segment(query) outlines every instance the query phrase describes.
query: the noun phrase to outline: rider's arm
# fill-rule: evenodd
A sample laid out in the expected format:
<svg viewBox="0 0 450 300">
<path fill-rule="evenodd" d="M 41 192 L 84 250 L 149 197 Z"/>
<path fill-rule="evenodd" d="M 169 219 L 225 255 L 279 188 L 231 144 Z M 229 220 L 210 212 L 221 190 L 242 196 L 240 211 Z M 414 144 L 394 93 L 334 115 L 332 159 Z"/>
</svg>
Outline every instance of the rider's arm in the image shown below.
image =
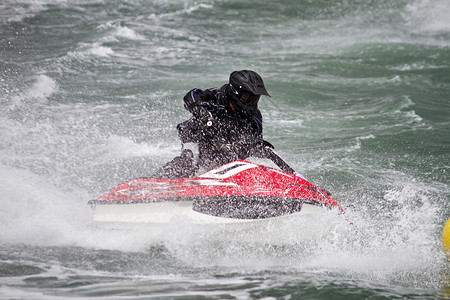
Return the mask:
<svg viewBox="0 0 450 300">
<path fill-rule="evenodd" d="M 193 89 L 186 94 L 183 99 L 184 101 L 184 107 L 196 117 L 202 117 L 209 112 L 213 108 L 216 98 L 216 89 L 209 89 L 205 90 L 197 89 Z"/>
</svg>

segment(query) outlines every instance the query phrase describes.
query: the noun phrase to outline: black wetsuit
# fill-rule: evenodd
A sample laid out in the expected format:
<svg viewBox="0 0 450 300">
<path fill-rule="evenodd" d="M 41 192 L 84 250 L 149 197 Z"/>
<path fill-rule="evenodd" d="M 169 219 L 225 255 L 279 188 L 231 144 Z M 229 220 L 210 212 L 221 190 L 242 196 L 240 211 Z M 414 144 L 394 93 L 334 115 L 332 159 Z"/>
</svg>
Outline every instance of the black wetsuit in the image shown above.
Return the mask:
<svg viewBox="0 0 450 300">
<path fill-rule="evenodd" d="M 158 178 L 180 178 L 193 176 L 198 167 L 209 169 L 237 159 L 244 159 L 252 155 L 256 145 L 262 143 L 262 114 L 257 108 L 252 116 L 247 113 L 234 111 L 227 96 L 227 83 L 220 88 L 215 88 L 203 90 L 195 89 L 188 92 L 184 98 L 184 107 L 193 114 L 192 118 L 177 125 L 179 137 L 183 145 L 183 150 L 181 156 L 176 157 L 160 169 L 154 176 Z M 196 150 L 185 146 L 185 145 L 196 145 Z"/>
</svg>

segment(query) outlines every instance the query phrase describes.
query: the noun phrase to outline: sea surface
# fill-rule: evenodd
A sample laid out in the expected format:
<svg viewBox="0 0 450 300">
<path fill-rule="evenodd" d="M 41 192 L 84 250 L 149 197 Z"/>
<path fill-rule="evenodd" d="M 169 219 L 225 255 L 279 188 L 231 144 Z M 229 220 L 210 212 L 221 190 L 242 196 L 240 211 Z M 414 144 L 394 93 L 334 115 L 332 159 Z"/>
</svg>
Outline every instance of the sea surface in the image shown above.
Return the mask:
<svg viewBox="0 0 450 300">
<path fill-rule="evenodd" d="M 1 0 L 0 11 L 0 299 L 426 299 L 450 299 L 450 264 L 442 250 L 442 228 L 450 214 L 450 0 L 339 0 L 335 1 L 313 0 L 114 0 Z M 175 220 L 162 241 L 156 241 L 150 232 L 137 229 L 124 232 L 96 228 L 88 202 L 124 180 L 148 176 L 181 151 L 175 126 L 189 117 L 181 99 L 191 88 L 221 87 L 233 70 L 252 69 L 261 75 L 271 96 L 260 100 L 265 138 L 275 145 L 277 153 L 312 182 L 329 190 L 342 207 L 355 230 L 330 230 L 328 237 L 319 236 L 309 244 L 288 249 L 275 245 L 250 245 L 232 240 L 213 242 L 208 227 L 194 228 L 183 220 Z M 296 222 L 276 230 L 290 231 Z"/>
</svg>

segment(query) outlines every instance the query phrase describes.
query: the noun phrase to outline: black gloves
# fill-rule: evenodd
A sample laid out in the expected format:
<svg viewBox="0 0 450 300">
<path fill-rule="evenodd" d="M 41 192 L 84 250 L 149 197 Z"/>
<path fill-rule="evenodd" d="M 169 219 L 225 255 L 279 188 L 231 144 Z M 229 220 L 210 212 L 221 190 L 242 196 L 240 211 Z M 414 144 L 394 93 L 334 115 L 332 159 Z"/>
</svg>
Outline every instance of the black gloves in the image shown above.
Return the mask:
<svg viewBox="0 0 450 300">
<path fill-rule="evenodd" d="M 196 106 L 193 110 L 192 112 L 194 116 L 195 117 L 208 127 L 210 127 L 214 125 L 214 118 L 212 114 L 205 108 L 201 106 Z"/>
</svg>

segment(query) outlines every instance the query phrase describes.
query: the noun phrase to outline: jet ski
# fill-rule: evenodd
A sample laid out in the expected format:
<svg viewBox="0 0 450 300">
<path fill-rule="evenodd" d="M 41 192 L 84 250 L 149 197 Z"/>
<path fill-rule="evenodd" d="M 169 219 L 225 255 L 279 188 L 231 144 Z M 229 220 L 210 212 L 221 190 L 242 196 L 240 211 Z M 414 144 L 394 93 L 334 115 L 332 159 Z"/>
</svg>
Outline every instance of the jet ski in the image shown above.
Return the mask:
<svg viewBox="0 0 450 300">
<path fill-rule="evenodd" d="M 237 160 L 215 168 L 193 178 L 171 179 L 139 178 L 124 182 L 98 198 L 87 202 L 94 209 L 94 221 L 100 228 L 112 228 L 149 227 L 153 229 L 161 229 L 180 219 L 187 220 L 190 224 L 228 226 L 235 228 L 245 226 L 259 226 L 263 223 L 269 222 L 273 225 L 287 220 L 298 219 L 307 220 L 314 228 L 319 217 L 332 211 L 339 215 L 344 209 L 325 191 L 314 185 L 300 175 L 296 174 L 277 156 L 272 156 L 272 160 L 285 170 L 246 160 Z"/>
</svg>

